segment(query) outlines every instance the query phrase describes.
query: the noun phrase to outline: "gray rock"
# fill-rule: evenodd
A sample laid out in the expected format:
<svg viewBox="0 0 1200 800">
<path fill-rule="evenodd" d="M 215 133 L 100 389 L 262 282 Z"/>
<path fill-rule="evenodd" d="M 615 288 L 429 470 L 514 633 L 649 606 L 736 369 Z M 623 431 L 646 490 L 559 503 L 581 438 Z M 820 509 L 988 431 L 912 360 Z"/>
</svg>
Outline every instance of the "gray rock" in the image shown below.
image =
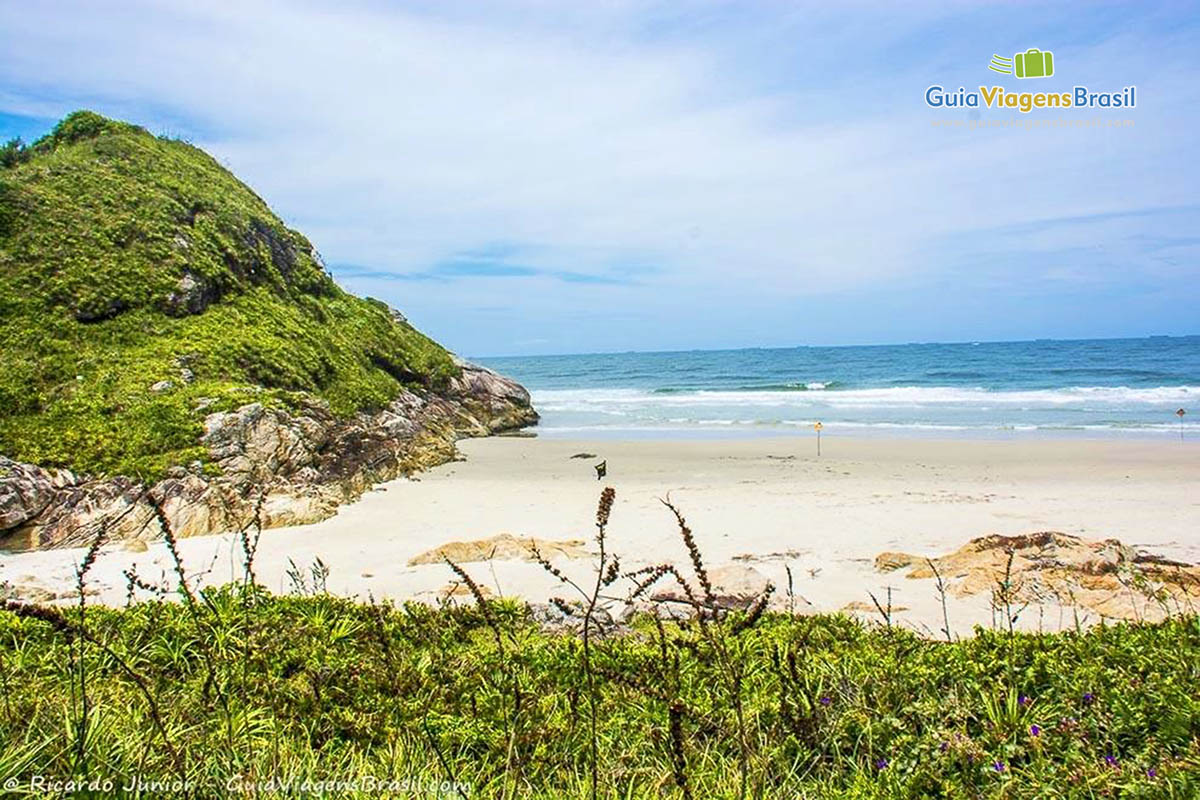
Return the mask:
<svg viewBox="0 0 1200 800">
<path fill-rule="evenodd" d="M 94 298 L 89 300 L 81 300 L 74 310 L 73 315 L 77 321 L 87 323 L 103 321 L 117 316 L 127 308 L 126 302 L 119 298 Z"/>
<path fill-rule="evenodd" d="M 565 613 L 562 608 L 552 603 L 530 603 L 528 607 L 531 619 L 542 631 L 558 634 L 581 634 L 586 616 L 586 609 L 579 601 L 571 601 L 566 604 L 572 613 Z M 632 617 L 632 613 L 622 612 L 619 619 L 615 619 L 607 608 L 598 606 L 593 612 L 591 629 L 598 635 L 604 636 L 626 628 L 626 624 Z"/>
<path fill-rule="evenodd" d="M 79 546 L 91 543 L 102 530 L 109 539 L 126 538 L 148 523 L 152 515 L 148 507 L 135 505 L 141 493 L 140 485 L 128 478 L 118 477 L 100 481 L 81 481 L 76 485 L 55 488 L 51 486 L 48 501 L 26 504 L 24 514 L 0 516 L 0 549 L 34 549 L 59 546 Z M 40 469 L 29 465 L 21 465 L 26 472 Z M 29 509 L 37 509 L 40 504 L 41 509 L 30 515 Z M 12 485 L 0 477 L 0 484 Z M 6 492 L 0 487 L 0 496 Z"/>
<path fill-rule="evenodd" d="M 216 293 L 203 278 L 189 271 L 184 273 L 173 291 L 166 296 L 165 303 L 165 311 L 174 316 L 185 316 L 203 313 L 216 297 Z"/>
<path fill-rule="evenodd" d="M 716 605 L 721 608 L 730 609 L 743 609 L 755 602 L 770 587 L 770 581 L 760 572 L 751 567 L 740 564 L 727 564 L 708 569 L 708 575 Z M 659 602 L 688 603 L 686 594 L 677 583 L 663 583 L 663 588 L 652 595 L 652 599 Z M 703 590 L 695 579 L 689 581 L 689 586 L 697 599 L 703 603 L 704 599 Z"/>
<path fill-rule="evenodd" d="M 66 469 L 61 469 L 56 471 L 52 481 L 55 488 L 60 489 L 77 485 L 80 483 L 80 479 L 71 471 Z"/>
<path fill-rule="evenodd" d="M 169 380 L 162 380 L 151 385 L 150 391 L 157 393 L 168 391 L 173 388 L 175 384 Z"/>
<path fill-rule="evenodd" d="M 157 520 L 141 496 L 146 491 L 159 502 L 178 537 L 223 532 L 241 527 L 258 515 L 265 526 L 310 523 L 332 515 L 339 504 L 356 499 L 372 485 L 455 459 L 457 438 L 502 433 L 538 422 L 524 387 L 487 369 L 459 361 L 461 372 L 443 391 L 402 392 L 385 408 L 346 419 L 334 416 L 323 402 L 314 401 L 288 411 L 251 401 L 232 411 L 208 413 L 200 441 L 208 451 L 207 463 L 218 468 L 216 477 L 199 462 L 171 470 L 167 477 L 149 488 L 127 478 L 86 479 L 61 470 L 56 476 L 38 467 L 5 459 L 0 462 L 0 546 L 21 549 L 89 544 L 102 528 L 110 540 L 148 540 L 162 536 Z M 247 400 L 260 393 L 258 387 L 246 387 Z M 172 381 L 160 381 L 154 391 L 172 388 Z"/>
<path fill-rule="evenodd" d="M 50 503 L 56 492 L 54 480 L 47 471 L 35 466 L 22 463 L 0 456 L 0 531 L 15 528 L 38 516 Z"/>
<path fill-rule="evenodd" d="M 481 412 L 484 421 L 476 420 L 476 424 L 483 426 L 487 433 L 495 433 L 507 430 L 514 430 L 537 422 L 539 416 L 533 411 L 529 392 L 518 383 L 487 368 L 467 362 L 455 357 L 455 362 L 461 371 L 460 376 L 451 380 L 451 391 Z"/>
</svg>

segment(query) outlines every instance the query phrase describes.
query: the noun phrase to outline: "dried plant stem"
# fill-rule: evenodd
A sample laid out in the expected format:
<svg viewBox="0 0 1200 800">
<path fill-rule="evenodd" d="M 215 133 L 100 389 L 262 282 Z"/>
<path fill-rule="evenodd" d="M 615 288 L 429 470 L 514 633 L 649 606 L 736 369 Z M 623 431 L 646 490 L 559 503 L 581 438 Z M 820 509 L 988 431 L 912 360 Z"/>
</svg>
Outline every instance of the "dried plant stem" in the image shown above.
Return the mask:
<svg viewBox="0 0 1200 800">
<path fill-rule="evenodd" d="M 793 575 L 789 565 L 785 564 L 785 569 L 787 578 L 788 613 L 794 615 L 795 611 L 795 599 Z"/>
<path fill-rule="evenodd" d="M 947 594 L 946 587 L 942 577 L 936 565 L 933 560 L 926 558 L 927 563 L 934 575 L 936 580 L 936 587 L 939 595 L 943 617 L 943 632 L 946 637 L 947 642 L 952 642 L 952 636 L 948 617 Z"/>
<path fill-rule="evenodd" d="M 148 494 L 146 500 L 159 525 L 168 549 L 179 583 L 179 589 L 193 614 L 196 615 L 196 598 L 188 583 L 185 571 L 178 547 L 178 543 L 172 526 L 160 502 Z"/>
<path fill-rule="evenodd" d="M 197 630 L 199 645 L 206 672 L 203 694 L 207 700 L 209 688 L 214 690 L 225 720 L 225 727 L 229 756 L 234 757 L 234 721 L 225 690 L 218 677 L 218 665 L 208 637 L 204 633 L 205 624 L 200 614 L 196 597 L 188 582 L 182 559 L 179 551 L 177 537 L 161 503 L 149 493 L 145 493 L 144 497 L 159 525 L 168 548 L 179 583 L 179 588 Z M 202 591 L 200 597 L 219 625 L 224 623 L 217 608 Z"/>
<path fill-rule="evenodd" d="M 256 501 L 251 520 L 239 530 L 239 536 L 243 551 L 244 561 L 244 580 L 248 585 L 253 586 L 257 583 L 253 567 L 254 560 L 263 529 L 262 520 L 262 513 L 267 493 L 265 488 L 260 492 Z M 252 539 L 249 534 L 251 528 L 256 532 Z"/>
<path fill-rule="evenodd" d="M 446 775 L 451 785 L 462 800 L 468 800 L 467 796 L 459 782 L 453 770 L 449 764 L 428 725 L 428 715 L 422 718 L 422 727 L 431 748 L 434 752 L 439 763 Z"/>
<path fill-rule="evenodd" d="M 877 610 L 884 620 L 886 628 L 892 628 L 892 599 L 891 601 L 892 590 L 890 586 L 887 589 L 887 603 L 886 608 L 882 605 L 873 592 L 868 592 Z"/>
<path fill-rule="evenodd" d="M 673 702 L 669 708 L 669 730 L 674 781 L 686 800 L 691 800 L 693 796 L 687 779 L 686 762 L 682 729 L 683 708 L 679 702 Z"/>
<path fill-rule="evenodd" d="M 110 529 L 132 512 L 145 493 L 144 488 L 139 494 L 137 499 L 115 515 L 102 519 L 82 561 L 76 571 L 76 587 L 78 598 L 79 619 L 78 654 L 78 683 L 80 695 L 80 709 L 79 730 L 77 738 L 77 758 L 83 769 L 83 774 L 87 774 L 86 740 L 89 723 L 90 702 L 87 692 L 87 675 L 85 659 L 85 643 L 88 639 L 86 625 L 86 578 L 98 558 L 100 550 L 107 541 Z"/>
<path fill-rule="evenodd" d="M 444 557 L 445 562 L 466 586 L 472 595 L 478 609 L 483 616 L 486 623 L 493 634 L 499 651 L 503 658 L 504 652 L 503 637 L 500 627 L 491 612 L 490 606 L 480 587 L 468 573 L 459 565 L 448 557 Z"/>
<path fill-rule="evenodd" d="M 86 639 L 110 657 L 117 665 L 133 682 L 147 703 L 153 725 L 160 736 L 182 778 L 186 778 L 186 773 L 179 753 L 167 733 L 157 701 L 150 691 L 146 680 L 131 667 L 128 662 L 108 645 L 90 632 L 71 622 L 56 609 L 4 599 L 0 604 L 0 609 L 8 611 L 21 618 L 37 620 L 48 624 L 55 630 L 69 637 L 76 637 Z"/>
<path fill-rule="evenodd" d="M 590 789 L 593 800 L 598 796 L 598 774 L 599 766 L 597 720 L 598 712 L 597 708 L 598 702 L 594 671 L 592 667 L 591 650 L 591 633 L 598 599 L 608 567 L 606 547 L 606 530 L 615 496 L 615 490 L 611 487 L 606 487 L 601 494 L 596 517 L 597 535 L 596 539 L 599 550 L 599 559 L 595 574 L 595 583 L 588 602 L 583 624 L 583 643 L 582 650 L 583 664 L 588 693 L 589 711 L 589 742 L 591 762 Z"/>
<path fill-rule="evenodd" d="M 681 536 L 688 551 L 696 577 L 703 589 L 705 604 L 715 619 L 716 612 L 716 603 L 712 586 L 699 549 L 695 541 L 693 533 L 686 523 L 685 519 L 677 507 L 672 504 L 669 497 L 660 500 L 675 516 Z"/>
<path fill-rule="evenodd" d="M 1013 628 L 1015 619 L 1012 613 L 1012 567 L 1015 554 L 1015 550 L 1009 549 L 1006 564 L 1003 582 L 1001 585 L 1003 602 L 1005 607 L 1006 623 L 1010 639 L 1014 631 Z"/>
<path fill-rule="evenodd" d="M 582 602 L 587 603 L 589 597 L 588 593 L 573 580 L 543 556 L 539 548 L 534 544 L 529 547 L 530 556 L 549 574 L 553 576 L 562 583 L 571 587 L 580 595 Z"/>
<path fill-rule="evenodd" d="M 516 743 L 518 715 L 521 702 L 521 695 L 517 672 L 514 664 L 505 647 L 503 633 L 480 586 L 461 566 L 447 557 L 444 557 L 445 562 L 469 590 L 494 637 L 499 658 L 508 680 L 511 697 L 511 705 L 505 707 L 505 720 L 508 731 L 506 754 L 506 771 L 511 773 Z"/>
<path fill-rule="evenodd" d="M 774 584 L 768 584 L 763 592 L 748 609 L 745 616 L 735 621 L 731 628 L 731 634 L 736 635 L 754 626 L 762 616 L 775 589 Z"/>
<path fill-rule="evenodd" d="M 77 677 L 80 696 L 80 713 L 76 743 L 76 756 L 83 775 L 87 776 L 87 760 L 86 745 L 90 707 L 87 689 L 87 674 L 85 658 L 85 650 L 86 636 L 78 636 Z M 86 576 L 94 565 L 100 549 L 107 537 L 108 529 L 107 522 L 102 522 L 83 559 L 76 571 L 76 586 L 78 598 L 79 624 L 80 631 L 86 631 Z"/>
</svg>

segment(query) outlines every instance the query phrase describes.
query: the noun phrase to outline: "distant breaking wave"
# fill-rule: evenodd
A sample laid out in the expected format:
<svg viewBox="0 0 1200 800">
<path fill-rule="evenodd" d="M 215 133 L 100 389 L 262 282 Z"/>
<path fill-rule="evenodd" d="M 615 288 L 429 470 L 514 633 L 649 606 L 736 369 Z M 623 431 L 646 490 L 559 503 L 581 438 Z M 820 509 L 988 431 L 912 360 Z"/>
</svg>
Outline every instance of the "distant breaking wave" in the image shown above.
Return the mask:
<svg viewBox="0 0 1200 800">
<path fill-rule="evenodd" d="M 543 419 L 539 430 L 548 435 L 569 431 L 660 432 L 730 436 L 796 433 L 820 420 L 828 431 L 999 432 L 997 436 L 1049 431 L 1053 435 L 1159 435 L 1171 432 L 1200 437 L 1200 336 L 1133 339 L 826 347 L 515 357 L 487 362 L 527 386 Z"/>
<path fill-rule="evenodd" d="M 599 387 L 575 389 L 534 390 L 532 400 L 544 418 L 542 429 L 547 433 L 589 430 L 668 431 L 706 430 L 789 431 L 821 421 L 831 430 L 902 430 L 937 432 L 971 431 L 1124 432 L 1166 433 L 1195 430 L 1200 419 L 1200 386 L 1125 387 L 1080 386 L 1057 389 L 1006 390 L 945 386 L 907 386 L 880 388 L 844 389 L 829 384 L 817 389 L 804 384 L 731 389 L 661 390 Z M 1196 410 L 1182 424 L 1173 414 L 1182 405 Z"/>
<path fill-rule="evenodd" d="M 713 391 L 718 392 L 797 392 L 830 390 L 840 388 L 842 384 L 837 381 L 813 381 L 801 383 L 769 384 L 737 386 L 726 389 L 703 389 L 676 387 L 664 387 L 651 390 L 655 394 L 685 394 L 691 392 Z"/>
<path fill-rule="evenodd" d="M 749 406 L 806 405 L 818 404 L 831 407 L 874 406 L 1002 405 L 1058 407 L 1077 405 L 1104 405 L 1113 406 L 1194 403 L 1200 398 L 1200 386 L 1154 387 L 1150 388 L 1089 386 L 1053 389 L 1006 391 L 944 386 L 909 386 L 856 389 L 837 389 L 837 384 L 812 383 L 793 385 L 691 390 L 670 389 L 651 390 L 601 387 L 534 391 L 534 402 L 547 410 L 568 405 L 572 407 L 641 404 L 695 406 L 736 404 Z M 809 392 L 819 392 L 819 397 L 805 397 Z"/>
</svg>

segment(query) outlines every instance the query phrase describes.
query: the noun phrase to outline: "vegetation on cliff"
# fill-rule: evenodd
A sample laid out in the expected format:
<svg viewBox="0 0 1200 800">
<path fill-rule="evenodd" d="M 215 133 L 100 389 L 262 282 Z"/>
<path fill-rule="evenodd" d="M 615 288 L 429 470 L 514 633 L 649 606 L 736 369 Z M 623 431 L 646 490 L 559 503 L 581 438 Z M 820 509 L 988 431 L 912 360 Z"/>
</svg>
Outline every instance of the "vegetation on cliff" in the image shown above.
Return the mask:
<svg viewBox="0 0 1200 800">
<path fill-rule="evenodd" d="M 186 143 L 154 136 L 138 127 L 82 111 L 71 114 L 32 146 L 7 145 L 0 156 L 0 453 L 20 460 L 96 474 L 125 474 L 155 479 L 169 466 L 206 458 L 199 441 L 204 414 L 254 401 L 292 405 L 311 400 L 323 401 L 341 417 L 385 406 L 403 387 L 437 389 L 458 372 L 449 354 L 378 301 L 353 297 L 335 285 L 309 241 L 283 224 L 259 197 L 203 151 Z"/>
</svg>

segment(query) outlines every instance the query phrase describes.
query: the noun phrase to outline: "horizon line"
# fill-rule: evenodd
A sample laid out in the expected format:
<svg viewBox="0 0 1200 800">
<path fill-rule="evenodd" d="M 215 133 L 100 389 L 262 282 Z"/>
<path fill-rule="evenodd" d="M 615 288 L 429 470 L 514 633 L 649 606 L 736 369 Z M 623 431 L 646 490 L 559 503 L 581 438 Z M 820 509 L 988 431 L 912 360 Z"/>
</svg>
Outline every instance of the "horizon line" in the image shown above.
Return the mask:
<svg viewBox="0 0 1200 800">
<path fill-rule="evenodd" d="M 834 349 L 869 348 L 947 345 L 1018 344 L 1037 342 L 1069 343 L 1105 341 L 1129 341 L 1147 339 L 1177 339 L 1200 338 L 1200 332 L 1184 334 L 1149 334 L 1138 336 L 1121 336 L 1064 338 L 1040 337 L 1024 339 L 990 339 L 947 341 L 880 342 L 863 344 L 840 344 L 836 345 L 802 344 L 782 346 L 754 346 L 649 350 L 627 350 L 545 353 L 534 353 L 519 355 L 475 355 L 465 356 L 470 360 L 486 360 L 505 359 L 648 354 L 677 354 L 702 352 L 719 353 L 759 350 Z"/>
</svg>

